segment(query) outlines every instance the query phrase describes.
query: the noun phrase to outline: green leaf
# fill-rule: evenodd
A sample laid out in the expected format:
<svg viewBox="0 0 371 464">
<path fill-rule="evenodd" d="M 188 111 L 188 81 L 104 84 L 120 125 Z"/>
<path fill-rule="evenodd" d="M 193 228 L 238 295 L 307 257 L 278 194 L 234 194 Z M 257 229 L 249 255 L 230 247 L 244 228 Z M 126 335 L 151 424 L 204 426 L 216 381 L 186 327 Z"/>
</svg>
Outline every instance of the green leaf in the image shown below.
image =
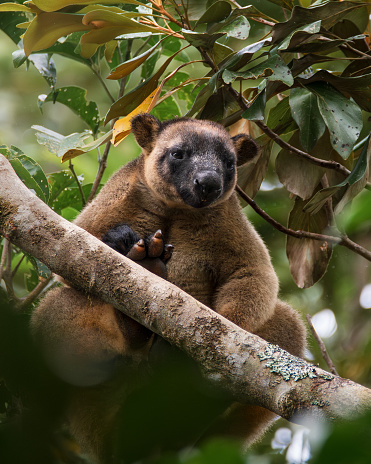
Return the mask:
<svg viewBox="0 0 371 464">
<path fill-rule="evenodd" d="M 63 192 L 65 188 L 69 187 L 75 182 L 75 178 L 72 176 L 71 172 L 66 170 L 62 170 L 48 175 L 48 181 L 51 193 L 50 192 L 49 205 L 53 206 L 54 201 L 56 200 L 59 195 Z"/>
<path fill-rule="evenodd" d="M 289 100 L 292 116 L 299 127 L 300 131 L 300 143 L 305 151 L 309 151 L 313 149 L 319 139 L 323 134 L 326 127 L 318 107 L 316 96 L 311 92 L 302 88 L 291 89 Z"/>
<path fill-rule="evenodd" d="M 363 148 L 354 168 L 347 178 L 342 182 L 337 184 L 337 185 L 325 188 L 317 192 L 313 197 L 305 206 L 304 211 L 314 215 L 327 201 L 331 197 L 342 188 L 348 185 L 350 188 L 346 191 L 342 200 L 336 207 L 337 212 L 342 209 L 345 203 L 349 201 L 363 189 L 367 181 L 367 175 L 369 162 L 371 154 L 370 136 Z M 356 189 L 355 184 L 359 183 Z"/>
<path fill-rule="evenodd" d="M 352 151 L 354 145 L 359 137 L 363 125 L 362 112 L 358 105 L 348 99 L 329 84 L 317 82 L 306 87 L 316 95 L 319 110 L 329 130 L 331 143 L 334 149 L 346 160 Z"/>
<path fill-rule="evenodd" d="M 230 4 L 225 1 L 218 1 L 213 3 L 200 18 L 197 22 L 196 27 L 198 24 L 213 23 L 219 23 L 225 19 L 230 15 L 232 9 Z"/>
<path fill-rule="evenodd" d="M 280 50 L 284 50 L 290 47 L 294 47 L 297 43 L 301 44 L 302 42 L 303 32 L 305 37 L 316 34 L 320 31 L 321 25 L 321 21 L 314 21 L 316 22 L 299 27 L 290 33 L 282 42 L 278 48 Z M 317 35 L 313 36 L 317 38 Z"/>
<path fill-rule="evenodd" d="M 302 238 L 295 238 L 289 235 L 287 238 L 287 254 L 290 266 L 290 270 L 295 282 L 299 288 L 306 288 L 310 287 L 320 279 L 326 271 L 331 256 L 332 250 L 331 245 L 325 241 L 320 241 Z M 326 210 L 322 209 L 314 215 L 303 212 L 306 202 L 297 197 L 293 208 L 289 216 L 288 227 L 293 230 L 297 231 L 301 230 L 320 234 L 324 232 L 328 226 L 329 220 Z"/>
<path fill-rule="evenodd" d="M 0 14 L 0 30 L 3 30 L 11 39 L 16 44 L 20 43 L 21 37 L 24 31 L 16 26 L 19 24 L 24 23 L 26 18 L 24 12 L 6 12 L 3 10 Z"/>
<path fill-rule="evenodd" d="M 51 92 L 42 100 L 39 99 L 39 107 L 42 108 L 45 102 L 58 102 L 68 107 L 84 121 L 90 127 L 94 134 L 98 131 L 100 119 L 99 112 L 96 102 L 86 101 L 86 90 L 82 88 L 74 86 L 70 86 L 68 87 L 62 87 L 57 89 L 53 92 Z"/>
<path fill-rule="evenodd" d="M 73 32 L 90 30 L 93 26 L 86 25 L 82 23 L 83 16 L 79 15 L 63 13 L 41 13 L 34 18 L 25 32 L 23 39 L 25 53 L 28 57 L 32 52 L 42 50 L 47 48 L 54 44 L 59 38 L 67 35 Z"/>
<path fill-rule="evenodd" d="M 220 32 L 226 32 L 228 37 L 230 37 L 241 40 L 246 40 L 249 35 L 251 27 L 249 21 L 243 16 L 239 16 L 234 20 L 226 26 L 221 29 Z"/>
<path fill-rule="evenodd" d="M 37 196 L 45 202 L 48 202 L 49 196 L 49 189 L 47 179 L 40 165 L 31 158 L 25 155 L 22 151 L 15 147 L 8 148 L 4 144 L 0 148 L 0 153 L 4 155 L 8 159 L 18 176 L 27 187 L 35 192 Z"/>
<path fill-rule="evenodd" d="M 290 70 L 279 55 L 274 54 L 266 60 L 246 70 L 235 72 L 228 70 L 223 71 L 222 78 L 228 84 L 237 78 L 248 79 L 256 79 L 264 77 L 271 81 L 280 81 L 289 86 L 293 85 L 294 80 Z"/>
<path fill-rule="evenodd" d="M 172 96 L 170 96 L 157 105 L 150 113 L 159 119 L 159 120 L 163 121 L 174 118 L 181 117 L 181 113 L 179 108 L 176 102 Z"/>
<path fill-rule="evenodd" d="M 38 143 L 46 146 L 50 152 L 55 154 L 60 157 L 68 150 L 72 148 L 79 148 L 84 145 L 83 141 L 92 135 L 87 131 L 80 133 L 75 133 L 65 136 L 41 126 L 35 125 L 31 127 L 37 131 L 36 135 Z"/>
<path fill-rule="evenodd" d="M 297 129 L 297 126 L 294 120 L 293 120 L 289 103 L 289 98 L 283 98 L 278 104 L 272 107 L 270 111 L 267 119 L 267 123 L 268 127 L 272 129 L 278 135 L 293 131 Z"/>
<path fill-rule="evenodd" d="M 184 37 L 189 43 L 195 47 L 202 47 L 208 50 L 212 50 L 214 44 L 218 39 L 226 34 L 226 32 L 218 32 L 213 34 L 203 33 L 199 33 L 194 31 L 186 30 L 181 30 Z"/>
<path fill-rule="evenodd" d="M 81 196 L 80 191 L 78 187 L 67 187 L 61 192 L 53 203 L 53 210 L 60 214 L 61 210 L 65 208 L 70 207 L 75 209 L 81 211 L 83 205 Z M 89 195 L 93 184 L 89 184 L 82 185 L 82 189 L 86 199 Z"/>
<path fill-rule="evenodd" d="M 77 0 L 79 1 L 73 0 L 53 0 L 52 2 L 49 0 L 33 0 L 33 3 L 39 8 L 44 11 L 50 11 L 48 12 L 56 11 L 71 5 L 94 5 L 102 2 L 98 0 Z M 125 0 L 124 3 L 136 5 L 143 5 L 143 2 L 138 1 L 134 0 Z M 116 5 L 121 2 L 119 2 L 112 0 L 104 0 L 104 4 L 109 5 Z"/>
<path fill-rule="evenodd" d="M 264 120 L 265 107 L 266 103 L 266 89 L 264 88 L 257 96 L 248 109 L 243 113 L 242 112 L 242 117 L 249 120 Z"/>
<path fill-rule="evenodd" d="M 358 3 L 347 1 L 340 2 L 336 1 L 331 1 L 319 6 L 315 6 L 308 8 L 304 8 L 300 6 L 295 6 L 288 21 L 282 23 L 278 23 L 273 26 L 272 33 L 273 43 L 279 43 L 291 34 L 292 32 L 301 27 L 318 21 L 322 21 L 322 26 L 327 30 L 353 10 L 367 5 L 367 3 L 362 2 Z"/>
</svg>

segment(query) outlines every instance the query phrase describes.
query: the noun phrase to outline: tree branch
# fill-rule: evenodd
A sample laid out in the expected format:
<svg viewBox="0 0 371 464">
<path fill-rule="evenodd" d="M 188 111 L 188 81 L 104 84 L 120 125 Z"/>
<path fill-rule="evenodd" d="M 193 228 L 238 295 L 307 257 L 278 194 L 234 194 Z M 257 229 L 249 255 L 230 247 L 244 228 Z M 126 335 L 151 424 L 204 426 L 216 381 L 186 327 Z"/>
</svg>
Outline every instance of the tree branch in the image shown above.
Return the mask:
<svg viewBox="0 0 371 464">
<path fill-rule="evenodd" d="M 137 264 L 119 254 L 85 231 L 60 217 L 23 185 L 6 159 L 0 155 L 0 231 L 7 239 L 42 261 L 54 272 L 60 275 L 77 287 L 100 297 L 189 354 L 199 365 L 206 378 L 239 402 L 258 404 L 289 420 L 310 413 L 319 418 L 346 418 L 371 407 L 371 390 L 348 380 L 337 377 L 290 355 L 281 349 L 245 331 L 205 306 L 172 284 L 150 273 Z"/>
</svg>

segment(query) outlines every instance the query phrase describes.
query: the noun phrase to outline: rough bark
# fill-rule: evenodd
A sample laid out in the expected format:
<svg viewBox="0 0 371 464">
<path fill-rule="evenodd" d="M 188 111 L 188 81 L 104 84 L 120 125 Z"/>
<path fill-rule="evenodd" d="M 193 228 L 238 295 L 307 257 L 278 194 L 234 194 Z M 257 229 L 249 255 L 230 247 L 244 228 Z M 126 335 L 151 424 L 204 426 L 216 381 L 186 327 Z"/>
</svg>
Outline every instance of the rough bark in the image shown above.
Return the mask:
<svg viewBox="0 0 371 464">
<path fill-rule="evenodd" d="M 243 330 L 205 306 L 175 286 L 151 273 L 111 249 L 85 231 L 57 215 L 32 193 L 19 179 L 6 159 L 0 154 L 0 233 L 20 248 L 41 260 L 55 273 L 62 276 L 79 288 L 97 295 L 189 354 L 200 366 L 205 376 L 239 402 L 259 404 L 285 418 L 292 420 L 308 413 L 320 418 L 341 419 L 353 416 L 371 407 L 371 390 L 353 382 L 328 373 Z"/>
</svg>

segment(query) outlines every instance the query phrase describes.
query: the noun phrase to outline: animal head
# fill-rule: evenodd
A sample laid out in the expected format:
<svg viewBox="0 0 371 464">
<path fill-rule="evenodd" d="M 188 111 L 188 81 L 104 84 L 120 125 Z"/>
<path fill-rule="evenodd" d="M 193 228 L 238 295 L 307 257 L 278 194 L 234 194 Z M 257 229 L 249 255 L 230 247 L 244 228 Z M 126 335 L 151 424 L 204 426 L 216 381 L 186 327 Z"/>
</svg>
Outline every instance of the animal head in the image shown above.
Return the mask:
<svg viewBox="0 0 371 464">
<path fill-rule="evenodd" d="M 258 152 L 257 144 L 247 135 L 243 134 L 231 137 L 221 125 L 210 121 L 191 119 L 174 119 L 162 123 L 152 115 L 146 114 L 141 114 L 132 119 L 131 125 L 133 133 L 138 143 L 143 150 L 144 162 L 144 181 L 156 197 L 169 206 L 200 208 L 216 204 L 227 199 L 231 194 L 236 184 L 237 178 L 237 166 L 245 163 L 256 156 Z"/>
</svg>

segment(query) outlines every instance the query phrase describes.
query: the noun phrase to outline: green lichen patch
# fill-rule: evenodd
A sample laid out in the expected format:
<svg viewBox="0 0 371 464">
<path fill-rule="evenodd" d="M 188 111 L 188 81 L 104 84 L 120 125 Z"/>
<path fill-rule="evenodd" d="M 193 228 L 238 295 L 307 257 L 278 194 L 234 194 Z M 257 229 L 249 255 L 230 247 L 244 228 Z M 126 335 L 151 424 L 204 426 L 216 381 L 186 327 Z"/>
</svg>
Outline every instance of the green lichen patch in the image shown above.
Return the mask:
<svg viewBox="0 0 371 464">
<path fill-rule="evenodd" d="M 295 381 L 301 380 L 305 378 L 315 378 L 320 377 L 326 380 L 331 380 L 335 377 L 329 373 L 324 374 L 318 373 L 315 367 L 309 364 L 300 358 L 293 356 L 276 345 L 268 344 L 263 352 L 258 353 L 258 356 L 261 362 L 266 361 L 265 367 L 269 368 L 271 372 L 280 375 L 285 381 L 289 381 L 291 379 Z"/>
</svg>

